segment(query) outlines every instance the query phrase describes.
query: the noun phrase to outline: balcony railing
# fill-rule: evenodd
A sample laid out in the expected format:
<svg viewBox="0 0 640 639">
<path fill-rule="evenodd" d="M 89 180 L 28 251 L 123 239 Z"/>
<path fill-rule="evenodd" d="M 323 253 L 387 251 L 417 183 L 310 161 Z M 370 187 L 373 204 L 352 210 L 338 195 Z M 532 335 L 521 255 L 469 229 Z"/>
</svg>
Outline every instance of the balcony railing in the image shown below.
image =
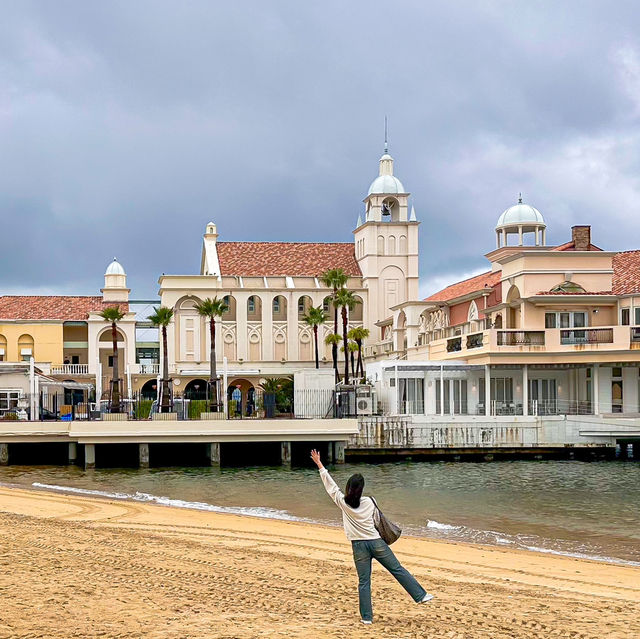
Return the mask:
<svg viewBox="0 0 640 639">
<path fill-rule="evenodd" d="M 481 348 L 484 343 L 484 338 L 483 333 L 476 333 L 467 336 L 466 343 L 466 348 L 468 349 Z"/>
<path fill-rule="evenodd" d="M 457 352 L 462 350 L 462 339 L 459 335 L 458 337 L 451 338 L 447 340 L 447 352 Z"/>
<path fill-rule="evenodd" d="M 540 346 L 545 346 L 545 335 L 544 331 L 510 331 L 500 330 L 497 334 L 497 342 L 498 346 L 519 346 L 523 345 Z"/>
<path fill-rule="evenodd" d="M 614 339 L 613 328 L 592 328 L 590 329 L 571 329 L 561 330 L 560 334 L 561 344 L 566 345 L 597 344 L 604 344 L 613 343 Z"/>
<path fill-rule="evenodd" d="M 65 364 L 61 365 L 51 365 L 51 375 L 89 375 L 88 364 Z"/>
<path fill-rule="evenodd" d="M 632 343 L 640 343 L 640 326 L 633 326 L 635 327 L 631 327 L 631 335 L 630 339 Z"/>
<path fill-rule="evenodd" d="M 144 364 L 140 363 L 140 375 L 158 375 L 160 371 L 159 368 L 159 363 Z"/>
</svg>

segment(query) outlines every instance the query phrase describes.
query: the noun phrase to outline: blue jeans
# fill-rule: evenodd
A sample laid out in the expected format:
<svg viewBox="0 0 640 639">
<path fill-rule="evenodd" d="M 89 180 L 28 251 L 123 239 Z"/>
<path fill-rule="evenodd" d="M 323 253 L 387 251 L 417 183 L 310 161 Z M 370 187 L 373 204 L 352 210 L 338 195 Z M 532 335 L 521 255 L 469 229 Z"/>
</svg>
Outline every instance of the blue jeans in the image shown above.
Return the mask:
<svg viewBox="0 0 640 639">
<path fill-rule="evenodd" d="M 367 621 L 371 621 L 373 617 L 371 598 L 371 568 L 372 558 L 374 558 L 391 573 L 413 599 L 417 602 L 421 601 L 427 593 L 414 577 L 403 567 L 387 544 L 381 539 L 373 539 L 371 540 L 356 540 L 352 542 L 354 560 L 359 579 L 359 606 L 361 618 Z"/>
</svg>

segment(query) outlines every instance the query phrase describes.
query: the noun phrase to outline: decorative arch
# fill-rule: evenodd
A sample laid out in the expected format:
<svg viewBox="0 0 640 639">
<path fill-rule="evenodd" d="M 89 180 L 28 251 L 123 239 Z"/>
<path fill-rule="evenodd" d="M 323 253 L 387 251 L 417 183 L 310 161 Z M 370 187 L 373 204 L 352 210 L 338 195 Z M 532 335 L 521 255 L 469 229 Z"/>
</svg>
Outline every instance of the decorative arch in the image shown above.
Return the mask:
<svg viewBox="0 0 640 639">
<path fill-rule="evenodd" d="M 384 255 L 385 253 L 385 239 L 383 235 L 378 235 L 377 240 L 377 254 L 380 255 Z"/>
<path fill-rule="evenodd" d="M 247 338 L 248 342 L 248 355 L 249 361 L 260 361 L 262 358 L 262 327 L 260 323 L 256 325 L 249 325 L 248 328 Z"/>
<path fill-rule="evenodd" d="M 407 239 L 407 235 L 400 235 L 399 240 L 399 254 L 404 255 L 408 253 Z"/>
<path fill-rule="evenodd" d="M 299 361 L 310 361 L 314 359 L 313 350 L 313 329 L 310 327 L 300 326 L 299 331 Z"/>
<path fill-rule="evenodd" d="M 396 238 L 394 235 L 390 235 L 388 239 L 388 254 L 391 255 L 395 255 L 396 253 Z"/>
<path fill-rule="evenodd" d="M 379 277 L 380 286 L 378 299 L 379 299 L 378 316 L 383 318 L 390 316 L 390 309 L 394 306 L 402 302 L 406 301 L 406 280 L 405 275 L 402 269 L 395 265 L 389 265 L 382 270 Z"/>
<path fill-rule="evenodd" d="M 101 344 L 101 347 L 105 347 L 102 345 L 105 343 L 111 346 L 112 342 L 112 330 L 110 325 L 101 329 L 98 335 L 98 340 Z M 116 327 L 116 332 L 118 336 L 118 342 L 124 342 L 126 347 L 126 337 L 122 330 Z"/>
<path fill-rule="evenodd" d="M 313 305 L 312 298 L 307 295 L 303 295 L 298 298 L 298 319 L 302 320 L 309 310 Z"/>
<path fill-rule="evenodd" d="M 493 327 L 497 329 L 501 329 L 503 326 L 502 314 L 497 314 L 494 320 Z"/>
<path fill-rule="evenodd" d="M 261 321 L 262 317 L 262 301 L 259 295 L 253 295 L 249 296 L 247 300 L 247 320 L 250 322 Z"/>
<path fill-rule="evenodd" d="M 5 336 L 1 334 L 0 335 L 0 361 L 4 361 L 6 360 L 8 356 L 7 351 L 7 340 Z"/>
<path fill-rule="evenodd" d="M 184 390 L 184 398 L 192 400 L 205 400 L 207 397 L 207 389 L 208 383 L 205 379 L 194 379 L 187 383 Z"/>
<path fill-rule="evenodd" d="M 384 199 L 382 206 L 383 220 L 389 220 L 393 222 L 399 221 L 399 211 L 400 207 L 397 199 L 393 197 L 388 197 Z"/>
<path fill-rule="evenodd" d="M 517 286 L 516 285 L 512 285 L 509 289 L 506 300 L 507 303 L 511 303 L 518 299 L 521 297 L 520 292 Z"/>
<path fill-rule="evenodd" d="M 157 397 L 157 379 L 150 379 L 143 385 L 140 391 L 140 394 L 143 400 L 155 400 Z"/>
<path fill-rule="evenodd" d="M 353 295 L 358 302 L 353 310 L 349 314 L 349 320 L 353 322 L 363 322 L 363 299 L 358 295 Z"/>
<path fill-rule="evenodd" d="M 29 334 L 22 334 L 18 339 L 18 355 L 20 360 L 27 361 L 33 356 L 35 360 L 35 350 L 34 338 Z"/>
<path fill-rule="evenodd" d="M 278 295 L 273 298 L 272 303 L 272 321 L 287 321 L 287 300 L 283 295 Z"/>
<path fill-rule="evenodd" d="M 468 321 L 475 321 L 479 319 L 479 313 L 477 305 L 475 300 L 472 300 L 469 305 L 468 312 L 468 318 L 467 316 Z"/>
<path fill-rule="evenodd" d="M 223 322 L 235 322 L 237 315 L 237 303 L 235 298 L 232 294 L 228 294 L 223 297 L 224 302 L 228 305 L 228 310 L 223 314 L 221 318 Z"/>
</svg>

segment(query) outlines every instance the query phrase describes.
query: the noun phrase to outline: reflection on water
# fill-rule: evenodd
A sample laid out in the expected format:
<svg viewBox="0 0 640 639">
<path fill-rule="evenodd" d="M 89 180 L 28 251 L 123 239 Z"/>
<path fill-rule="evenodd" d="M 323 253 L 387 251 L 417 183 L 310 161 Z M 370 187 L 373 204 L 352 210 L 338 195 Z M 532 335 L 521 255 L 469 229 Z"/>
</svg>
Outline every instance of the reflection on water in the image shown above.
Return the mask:
<svg viewBox="0 0 640 639">
<path fill-rule="evenodd" d="M 364 492 L 376 497 L 387 515 L 401 523 L 407 533 L 429 537 L 486 543 L 640 562 L 640 465 L 636 463 L 556 461 L 513 461 L 494 463 L 427 463 L 411 462 L 347 465 L 331 469 L 336 481 L 343 486 L 351 473 L 360 471 L 368 481 Z M 339 513 L 324 492 L 315 470 L 272 468 L 203 468 L 131 470 L 110 469 L 86 471 L 76 467 L 28 467 L 10 466 L 0 469 L 0 482 L 29 486 L 35 482 L 123 494 L 147 501 L 153 496 L 188 502 L 237 509 L 260 516 L 293 517 L 333 524 L 340 522 Z"/>
</svg>

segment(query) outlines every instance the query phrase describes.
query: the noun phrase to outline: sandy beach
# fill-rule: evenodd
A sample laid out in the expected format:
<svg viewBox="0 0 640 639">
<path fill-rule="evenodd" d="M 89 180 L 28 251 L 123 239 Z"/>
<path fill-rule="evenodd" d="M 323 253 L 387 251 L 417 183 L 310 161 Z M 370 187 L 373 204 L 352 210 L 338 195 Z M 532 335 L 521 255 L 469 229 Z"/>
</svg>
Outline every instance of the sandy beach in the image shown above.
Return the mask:
<svg viewBox="0 0 640 639">
<path fill-rule="evenodd" d="M 514 550 L 403 538 L 393 548 L 400 559 L 437 598 L 429 605 L 415 605 L 389 575 L 376 565 L 373 576 L 374 626 L 362 626 L 358 618 L 356 579 L 349 547 L 340 529 L 306 524 L 220 514 L 134 503 L 0 487 L 0 594 L 2 602 L 0 637 L 66 638 L 71 637 L 220 638 L 289 637 L 493 638 L 630 638 L 640 636 L 640 568 Z"/>
</svg>

